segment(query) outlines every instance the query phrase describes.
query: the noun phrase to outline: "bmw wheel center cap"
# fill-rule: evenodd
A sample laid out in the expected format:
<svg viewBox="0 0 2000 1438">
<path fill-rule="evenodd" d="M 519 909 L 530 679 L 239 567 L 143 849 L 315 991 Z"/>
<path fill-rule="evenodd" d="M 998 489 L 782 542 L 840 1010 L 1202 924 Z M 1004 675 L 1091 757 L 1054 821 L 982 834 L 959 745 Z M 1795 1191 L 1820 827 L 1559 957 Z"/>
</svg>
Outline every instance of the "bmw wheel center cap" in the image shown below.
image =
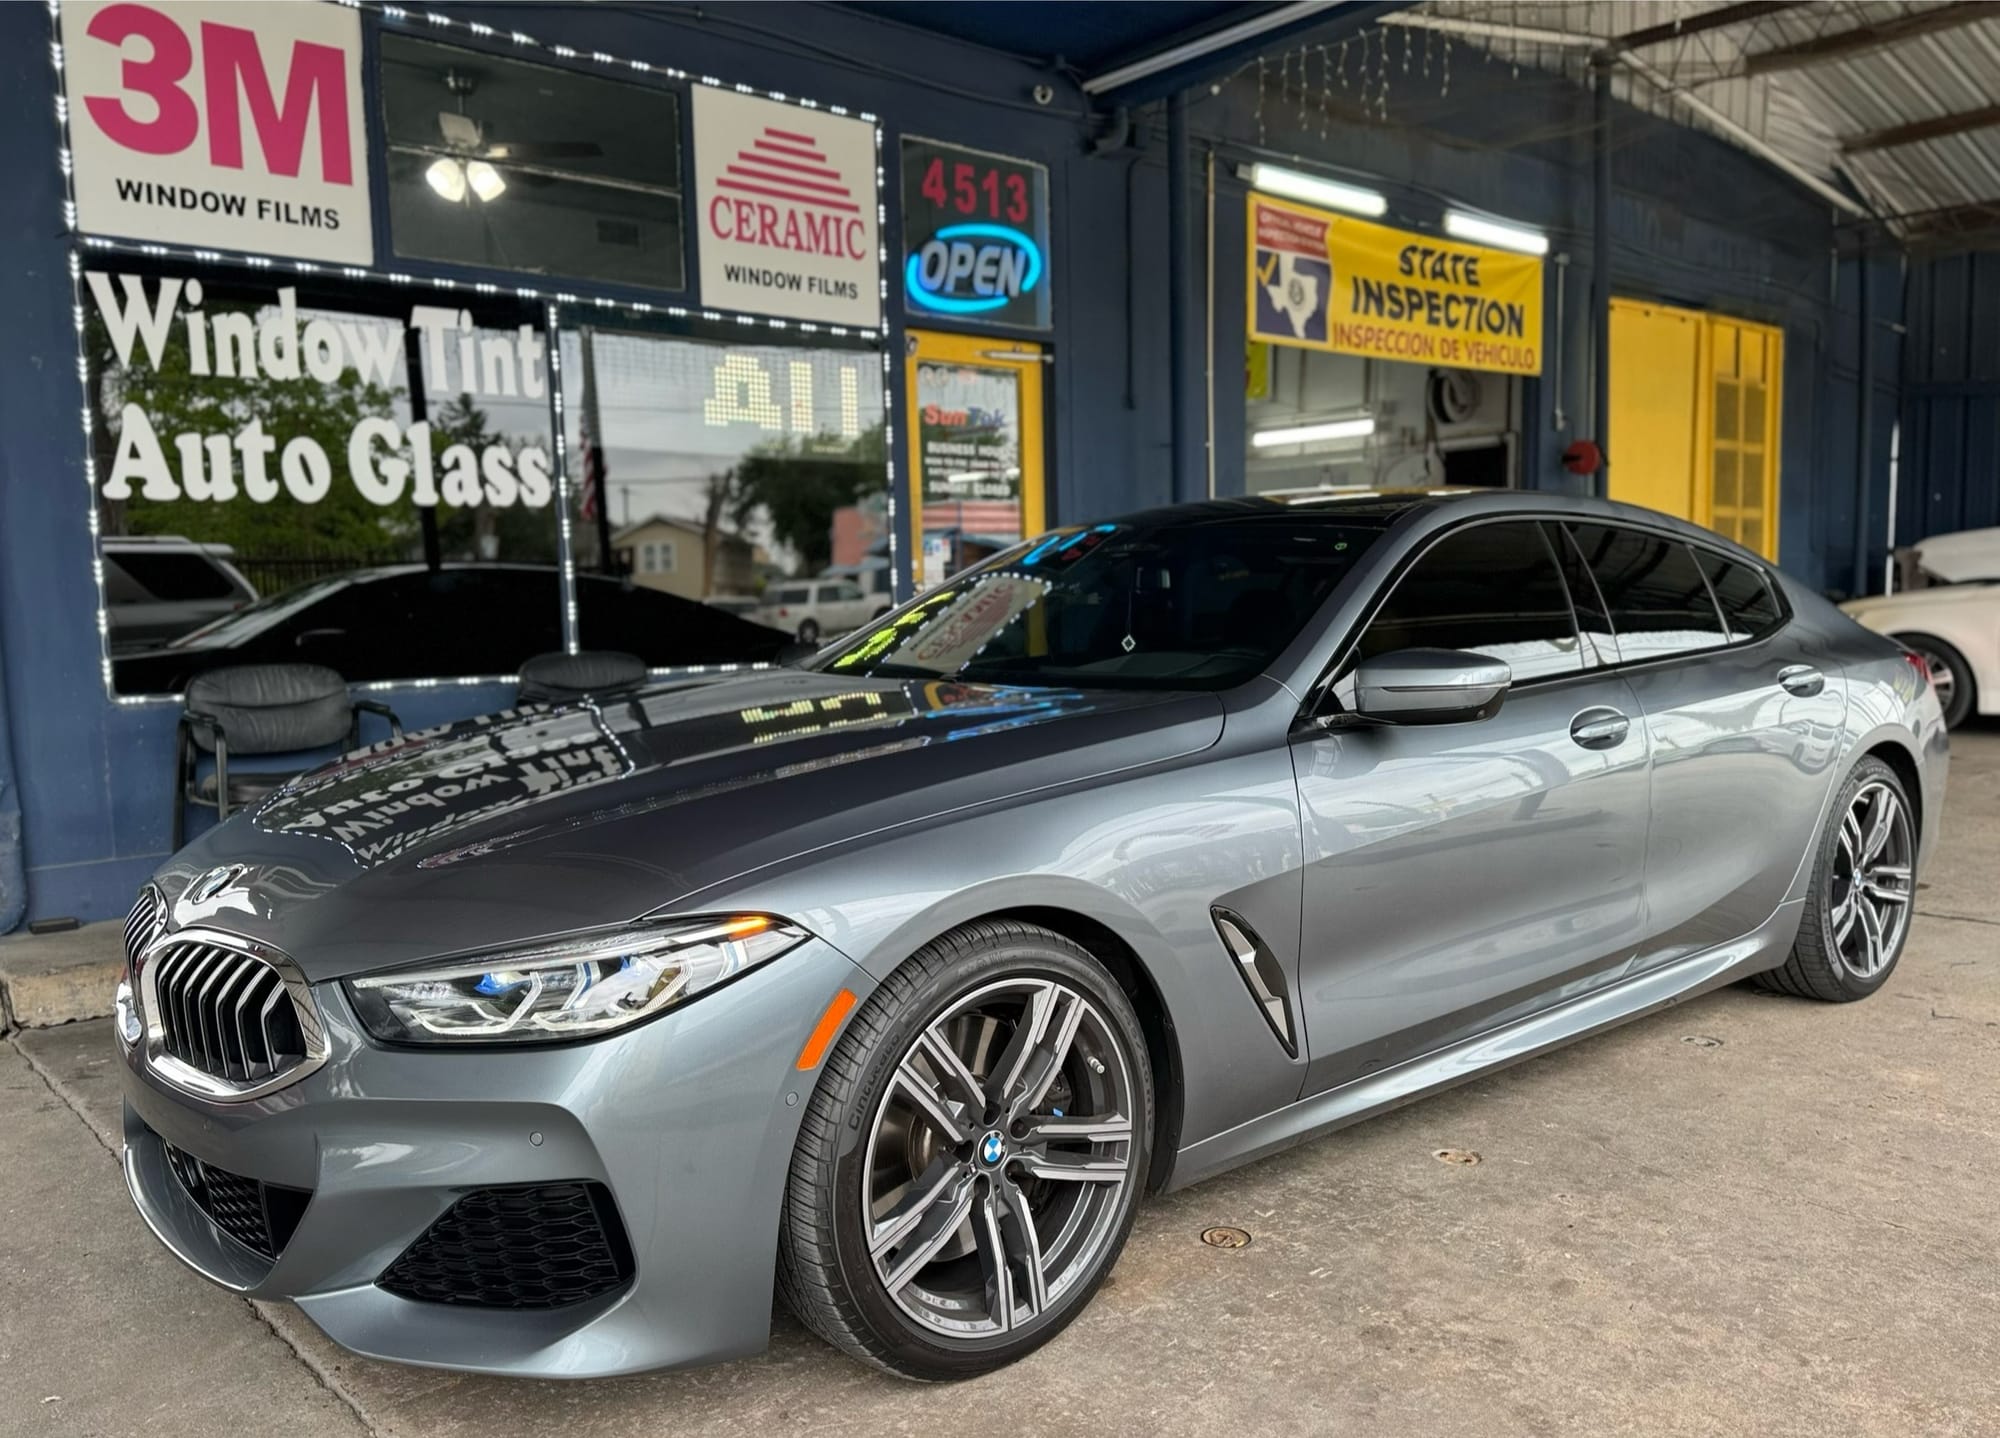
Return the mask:
<svg viewBox="0 0 2000 1438">
<path fill-rule="evenodd" d="M 1005 1144 L 1001 1133 L 996 1130 L 988 1133 L 980 1142 L 978 1151 L 981 1161 L 988 1166 L 998 1165 L 1005 1156 Z"/>
</svg>

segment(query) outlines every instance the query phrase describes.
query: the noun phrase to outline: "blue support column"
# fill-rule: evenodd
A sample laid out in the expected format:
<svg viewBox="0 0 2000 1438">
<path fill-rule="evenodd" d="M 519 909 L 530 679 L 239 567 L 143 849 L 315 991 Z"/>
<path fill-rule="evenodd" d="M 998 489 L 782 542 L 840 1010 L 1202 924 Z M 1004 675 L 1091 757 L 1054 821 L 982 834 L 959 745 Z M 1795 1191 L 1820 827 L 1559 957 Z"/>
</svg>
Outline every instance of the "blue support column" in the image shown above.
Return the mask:
<svg viewBox="0 0 2000 1438">
<path fill-rule="evenodd" d="M 1195 180 L 1189 152 L 1186 91 L 1176 91 L 1168 100 L 1168 164 L 1169 374 L 1172 492 L 1178 502 L 1206 497 L 1207 490 L 1201 402 L 1202 368 L 1194 337 L 1200 333 L 1196 315 L 1201 302 L 1194 262 L 1191 230 Z"/>
</svg>

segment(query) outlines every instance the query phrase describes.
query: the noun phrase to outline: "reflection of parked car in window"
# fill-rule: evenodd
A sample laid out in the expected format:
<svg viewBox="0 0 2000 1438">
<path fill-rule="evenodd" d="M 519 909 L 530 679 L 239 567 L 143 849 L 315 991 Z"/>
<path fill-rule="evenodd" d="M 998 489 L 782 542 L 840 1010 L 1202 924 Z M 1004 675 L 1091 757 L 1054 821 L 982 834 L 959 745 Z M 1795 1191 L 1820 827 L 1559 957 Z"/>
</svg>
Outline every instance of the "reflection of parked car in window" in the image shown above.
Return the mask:
<svg viewBox="0 0 2000 1438">
<path fill-rule="evenodd" d="M 101 544 L 110 650 L 115 654 L 160 645 L 257 600 L 257 591 L 232 564 L 233 550 L 227 545 L 198 543 L 180 536 L 105 537 Z"/>
<path fill-rule="evenodd" d="M 763 607 L 752 615 L 758 622 L 788 632 L 804 643 L 816 643 L 822 638 L 842 634 L 857 628 L 888 608 L 887 600 L 866 595 L 854 581 L 843 579 L 775 582 L 765 592 Z"/>
<path fill-rule="evenodd" d="M 417 564 L 361 570 L 300 586 L 237 611 L 158 649 L 114 658 L 114 681 L 121 693 L 179 692 L 194 673 L 228 664 L 304 661 L 323 664 L 356 681 L 512 674 L 525 658 L 562 648 L 558 575 L 553 567 L 494 564 L 452 564 L 434 571 Z M 687 599 L 597 576 L 577 577 L 580 632 L 588 647 L 636 653 L 654 668 L 774 660 L 789 636 Z"/>
</svg>

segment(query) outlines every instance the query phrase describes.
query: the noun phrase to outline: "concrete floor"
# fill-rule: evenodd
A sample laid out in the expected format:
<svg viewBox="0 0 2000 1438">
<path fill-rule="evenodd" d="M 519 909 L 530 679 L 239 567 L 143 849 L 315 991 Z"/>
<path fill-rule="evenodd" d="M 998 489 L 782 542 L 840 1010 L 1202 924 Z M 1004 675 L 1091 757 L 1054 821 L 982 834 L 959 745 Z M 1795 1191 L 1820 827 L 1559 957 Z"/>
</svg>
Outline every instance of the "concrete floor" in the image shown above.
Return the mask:
<svg viewBox="0 0 2000 1438">
<path fill-rule="evenodd" d="M 1007 1422 L 1028 1433 L 2000 1434 L 2000 741 L 1991 724 L 1957 740 L 1944 846 L 1925 883 L 1910 946 L 1887 989 L 1868 1004 L 1833 1008 L 1733 988 L 1148 1206 L 1117 1271 L 1088 1313 L 1046 1350 L 1003 1374 L 952 1390 L 904 1385 L 835 1355 L 782 1316 L 766 1357 L 693 1373 L 577 1385 L 501 1381 L 398 1368 L 340 1354 L 288 1306 L 250 1306 L 200 1282 L 159 1249 L 126 1203 L 115 1165 L 112 1040 L 102 1021 L 28 1033 L 0 1048 L 0 1434 L 386 1435 L 877 1434 Z M 1248 1249 L 1215 1251 L 1196 1237 L 1212 1223 L 1249 1229 Z M 1478 1152 L 1476 1167 L 1438 1162 L 1440 1148 Z"/>
</svg>

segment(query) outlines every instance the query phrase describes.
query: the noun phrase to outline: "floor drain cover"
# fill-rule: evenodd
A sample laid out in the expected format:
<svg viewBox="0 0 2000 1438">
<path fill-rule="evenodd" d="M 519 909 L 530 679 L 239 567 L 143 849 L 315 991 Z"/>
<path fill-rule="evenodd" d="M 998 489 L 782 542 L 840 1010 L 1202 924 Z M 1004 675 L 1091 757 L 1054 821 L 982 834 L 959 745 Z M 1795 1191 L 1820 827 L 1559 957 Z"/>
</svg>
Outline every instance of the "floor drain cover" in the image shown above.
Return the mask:
<svg viewBox="0 0 2000 1438">
<path fill-rule="evenodd" d="M 1481 1162 L 1481 1156 L 1475 1151 L 1452 1149 L 1435 1150 L 1433 1156 L 1438 1160 L 1446 1163 L 1466 1166 L 1475 1165 Z"/>
<path fill-rule="evenodd" d="M 1723 1046 L 1724 1041 L 1715 1037 L 1704 1035 L 1687 1035 L 1682 1038 L 1681 1042 L 1701 1048 L 1718 1048 Z"/>
<path fill-rule="evenodd" d="M 1250 1233 L 1242 1228 L 1223 1226 L 1217 1226 L 1204 1229 L 1200 1236 L 1202 1242 L 1208 1246 L 1227 1249 L 1240 1249 L 1248 1246 L 1252 1240 Z"/>
</svg>

